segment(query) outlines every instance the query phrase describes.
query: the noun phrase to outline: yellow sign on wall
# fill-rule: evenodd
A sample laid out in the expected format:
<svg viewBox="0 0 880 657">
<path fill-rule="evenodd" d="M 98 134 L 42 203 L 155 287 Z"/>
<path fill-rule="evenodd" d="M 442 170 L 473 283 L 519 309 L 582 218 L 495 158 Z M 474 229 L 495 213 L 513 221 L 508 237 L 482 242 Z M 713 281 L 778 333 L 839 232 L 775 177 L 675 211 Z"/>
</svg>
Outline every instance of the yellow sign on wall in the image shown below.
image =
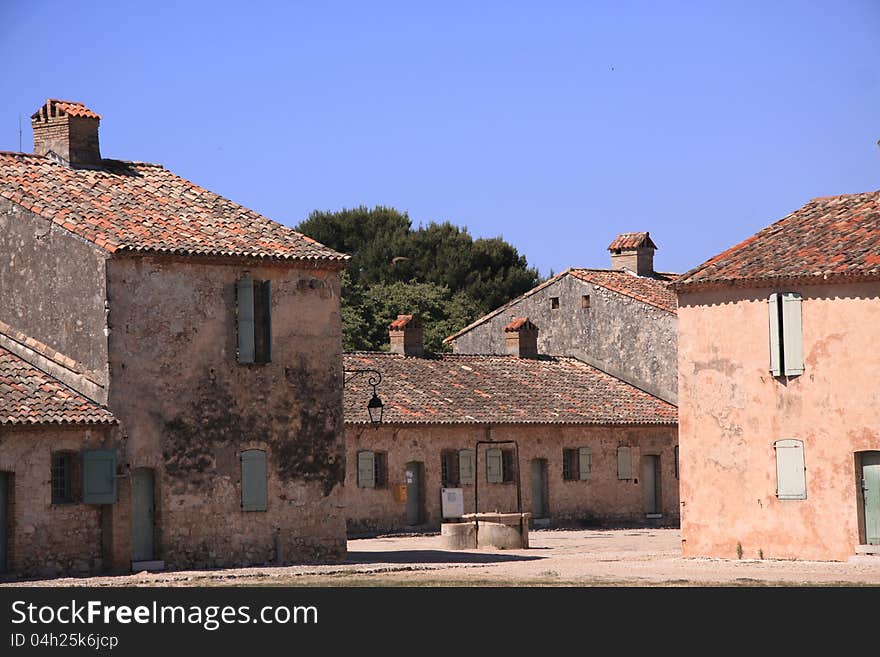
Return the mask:
<svg viewBox="0 0 880 657">
<path fill-rule="evenodd" d="M 395 500 L 399 502 L 405 502 L 407 499 L 407 488 L 406 484 L 401 484 L 393 486 L 393 495 Z"/>
</svg>

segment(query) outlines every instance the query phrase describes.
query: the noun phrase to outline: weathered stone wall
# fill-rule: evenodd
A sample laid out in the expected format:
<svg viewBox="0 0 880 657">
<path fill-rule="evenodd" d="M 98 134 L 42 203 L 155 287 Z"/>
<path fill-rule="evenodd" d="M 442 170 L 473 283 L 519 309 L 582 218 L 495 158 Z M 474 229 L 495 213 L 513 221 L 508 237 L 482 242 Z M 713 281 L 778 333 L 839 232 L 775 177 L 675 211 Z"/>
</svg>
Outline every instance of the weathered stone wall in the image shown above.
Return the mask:
<svg viewBox="0 0 880 657">
<path fill-rule="evenodd" d="M 546 459 L 546 505 L 552 522 L 595 523 L 646 522 L 640 463 L 642 455 L 660 455 L 662 523 L 677 524 L 679 515 L 678 482 L 676 477 L 674 447 L 677 443 L 677 427 L 600 427 L 565 425 L 505 425 L 491 428 L 492 440 L 517 440 L 520 456 L 522 505 L 524 511 L 532 511 L 531 459 Z M 425 525 L 434 529 L 440 525 L 441 455 L 442 450 L 473 449 L 476 441 L 487 439 L 486 427 L 474 425 L 363 426 L 346 425 L 346 459 L 351 466 L 346 470 L 345 491 L 346 513 L 350 533 L 393 531 L 407 529 L 406 502 L 395 499 L 394 488 L 405 484 L 405 468 L 409 461 L 423 462 L 424 479 L 423 492 Z M 488 483 L 485 468 L 485 446 L 481 446 L 477 475 L 480 511 L 516 511 L 516 483 Z M 387 486 L 375 489 L 357 487 L 357 453 L 360 449 L 387 453 Z M 563 448 L 591 447 L 592 451 L 592 478 L 584 481 L 563 479 Z M 632 480 L 617 479 L 617 447 L 628 444 L 632 451 Z M 463 485 L 466 513 L 474 512 L 474 485 Z"/>
<path fill-rule="evenodd" d="M 0 321 L 44 343 L 84 366 L 86 376 L 106 387 L 107 377 L 107 339 L 105 333 L 105 252 L 52 223 L 0 197 Z M 100 390 L 98 395 L 90 395 L 102 402 Z"/>
<path fill-rule="evenodd" d="M 688 557 L 735 557 L 738 543 L 747 558 L 846 560 L 862 539 L 859 452 L 880 449 L 877 409 L 880 405 L 880 389 L 876 381 L 880 360 L 876 346 L 880 314 L 880 282 L 843 285 L 817 285 L 690 292 L 679 295 L 679 347 L 681 454 L 682 554 Z M 803 297 L 802 310 L 804 373 L 795 377 L 773 377 L 769 369 L 768 295 L 775 291 L 799 292 Z M 806 500 L 779 500 L 776 495 L 776 460 L 774 442 L 783 439 L 803 440 L 806 471 Z"/>
<path fill-rule="evenodd" d="M 540 353 L 576 357 L 672 403 L 677 400 L 677 378 L 676 315 L 596 285 L 582 281 L 572 276 L 564 276 L 557 281 L 513 304 L 509 308 L 457 338 L 452 346 L 455 354 L 505 354 L 504 327 L 514 317 L 527 317 L 539 328 L 538 347 Z M 590 295 L 590 308 L 582 308 L 582 295 Z M 554 296 L 559 299 L 558 309 L 552 309 L 551 300 Z"/>
<path fill-rule="evenodd" d="M 341 485 L 345 467 L 342 422 L 341 334 L 338 273 L 244 262 L 142 257 L 113 259 L 108 265 L 111 388 L 109 406 L 120 420 L 128 439 L 127 462 L 131 468 L 154 468 L 156 483 L 156 556 L 172 568 L 256 564 L 278 561 L 286 562 L 341 557 L 345 555 L 345 524 Z M 272 281 L 272 363 L 242 365 L 237 362 L 235 282 L 247 272 L 254 279 Z M 241 451 L 253 448 L 266 450 L 268 469 L 268 511 L 241 511 Z"/>
<path fill-rule="evenodd" d="M 51 462 L 52 452 L 72 452 L 75 460 L 83 449 L 108 449 L 114 444 L 111 438 L 112 430 L 98 427 L 40 425 L 27 428 L 0 428 L 0 471 L 10 473 L 10 520 L 8 528 L 9 572 L 29 576 L 53 576 L 61 574 L 93 574 L 114 568 L 114 538 L 119 532 L 120 518 L 118 505 L 86 505 L 75 498 L 74 503 L 52 504 Z"/>
</svg>

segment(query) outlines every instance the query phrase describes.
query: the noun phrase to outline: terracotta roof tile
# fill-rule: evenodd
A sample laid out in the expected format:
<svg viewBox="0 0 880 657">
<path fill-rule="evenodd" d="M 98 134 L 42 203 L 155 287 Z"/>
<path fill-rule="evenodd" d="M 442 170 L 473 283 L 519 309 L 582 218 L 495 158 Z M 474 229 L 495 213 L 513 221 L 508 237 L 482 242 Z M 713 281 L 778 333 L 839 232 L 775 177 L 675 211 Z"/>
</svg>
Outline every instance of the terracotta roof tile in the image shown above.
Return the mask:
<svg viewBox="0 0 880 657">
<path fill-rule="evenodd" d="M 344 355 L 345 369 L 373 368 L 381 372 L 383 377 L 377 391 L 385 405 L 383 422 L 392 423 L 546 423 L 591 424 L 654 424 L 675 425 L 678 421 L 676 407 L 574 358 L 544 357 L 533 359 L 491 355 L 439 355 L 428 357 L 411 357 L 381 352 L 352 352 Z M 366 405 L 373 391 L 366 377 L 360 376 L 347 381 L 344 392 L 345 423 L 369 423 Z"/>
<path fill-rule="evenodd" d="M 403 315 L 397 315 L 397 318 L 389 324 L 389 329 L 396 330 L 402 330 L 405 326 L 411 325 L 414 327 L 419 325 L 419 320 L 413 315 L 409 314 Z"/>
<path fill-rule="evenodd" d="M 0 347 L 0 425 L 20 425 L 49 423 L 58 424 L 110 424 L 116 422 L 114 416 L 105 408 L 79 394 L 7 350 Z"/>
<path fill-rule="evenodd" d="M 632 232 L 628 233 L 623 233 L 617 236 L 608 247 L 608 250 L 625 249 L 636 249 L 644 246 L 656 249 L 658 249 L 651 239 L 648 232 Z"/>
<path fill-rule="evenodd" d="M 505 332 L 516 332 L 522 330 L 537 330 L 537 327 L 527 318 L 514 318 L 504 329 Z"/>
<path fill-rule="evenodd" d="M 104 159 L 101 168 L 69 168 L 39 156 L 0 152 L 0 197 L 6 198 L 111 252 L 165 253 L 187 255 L 235 256 L 312 261 L 323 263 L 342 263 L 349 258 L 289 228 L 175 175 L 160 165 Z"/>
<path fill-rule="evenodd" d="M 854 278 L 880 279 L 880 191 L 817 198 L 773 224 L 679 277 L 671 286 L 675 289 L 699 285 L 742 282 L 760 283 L 788 279 L 811 279 L 817 283 L 829 280 L 846 280 Z"/>
<path fill-rule="evenodd" d="M 47 118 L 43 114 L 43 110 L 51 112 L 60 111 L 71 116 L 98 119 L 102 116 L 87 108 L 82 102 L 61 100 L 59 99 L 47 99 L 46 103 L 35 113 L 31 117 L 32 119 Z"/>
</svg>

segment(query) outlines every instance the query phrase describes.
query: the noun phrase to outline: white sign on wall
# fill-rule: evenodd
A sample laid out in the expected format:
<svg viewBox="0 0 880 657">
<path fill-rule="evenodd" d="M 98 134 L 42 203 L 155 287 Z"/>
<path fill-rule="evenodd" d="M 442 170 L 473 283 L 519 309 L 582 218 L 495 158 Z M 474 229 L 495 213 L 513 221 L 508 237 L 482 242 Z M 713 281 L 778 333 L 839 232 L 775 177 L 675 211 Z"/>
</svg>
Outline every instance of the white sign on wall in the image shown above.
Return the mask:
<svg viewBox="0 0 880 657">
<path fill-rule="evenodd" d="M 441 488 L 441 512 L 443 518 L 460 518 L 464 515 L 463 494 L 463 489 L 459 488 Z"/>
</svg>

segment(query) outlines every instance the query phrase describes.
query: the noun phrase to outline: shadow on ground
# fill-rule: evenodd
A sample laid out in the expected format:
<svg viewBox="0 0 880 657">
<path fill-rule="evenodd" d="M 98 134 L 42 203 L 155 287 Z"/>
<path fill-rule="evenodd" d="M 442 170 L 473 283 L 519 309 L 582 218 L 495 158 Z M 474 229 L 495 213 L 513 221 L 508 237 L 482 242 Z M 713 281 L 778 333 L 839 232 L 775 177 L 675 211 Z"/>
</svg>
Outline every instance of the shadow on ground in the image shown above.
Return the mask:
<svg viewBox="0 0 880 657">
<path fill-rule="evenodd" d="M 543 556 L 528 556 L 508 554 L 470 552 L 460 551 L 424 550 L 395 550 L 393 551 L 349 551 L 346 562 L 352 564 L 372 564 L 383 563 L 406 564 L 466 563 L 494 563 L 532 561 L 543 559 Z"/>
</svg>

